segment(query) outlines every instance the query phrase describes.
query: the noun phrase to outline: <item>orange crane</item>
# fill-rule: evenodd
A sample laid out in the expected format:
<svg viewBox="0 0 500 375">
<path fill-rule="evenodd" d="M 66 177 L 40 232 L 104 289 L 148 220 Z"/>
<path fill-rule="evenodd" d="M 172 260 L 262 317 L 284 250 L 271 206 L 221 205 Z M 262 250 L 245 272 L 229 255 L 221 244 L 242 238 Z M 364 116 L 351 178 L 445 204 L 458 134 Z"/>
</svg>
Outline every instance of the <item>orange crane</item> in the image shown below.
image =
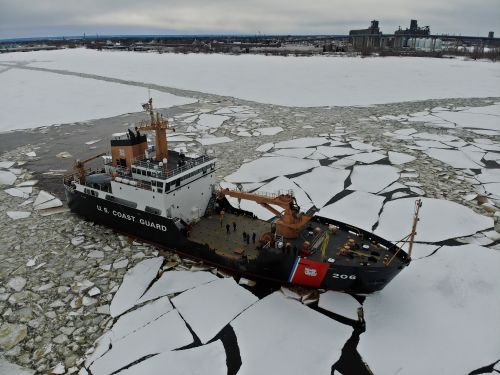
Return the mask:
<svg viewBox="0 0 500 375">
<path fill-rule="evenodd" d="M 297 238 L 300 230 L 303 227 L 308 223 L 311 218 L 311 216 L 300 213 L 300 209 L 291 190 L 285 193 L 274 194 L 261 194 L 251 193 L 228 189 L 228 188 L 219 190 L 219 196 L 230 196 L 239 199 L 243 199 L 253 201 L 270 211 L 277 216 L 276 227 L 277 234 L 290 239 Z M 281 213 L 270 205 L 275 205 L 285 209 Z"/>
<path fill-rule="evenodd" d="M 80 181 L 80 183 L 84 183 L 85 181 L 85 164 L 102 156 L 106 155 L 106 153 L 100 153 L 100 154 L 93 156 L 82 161 L 80 160 L 76 160 L 73 167 L 75 173 L 78 177 Z"/>
<path fill-rule="evenodd" d="M 152 98 L 150 98 L 148 102 L 142 106 L 145 110 L 149 112 L 151 120 L 150 124 L 140 126 L 137 130 L 142 131 L 155 131 L 155 137 L 156 155 L 155 159 L 158 161 L 162 161 L 163 159 L 168 157 L 168 149 L 166 133 L 169 126 L 168 121 L 164 119 L 159 113 L 154 114 L 153 109 Z"/>
</svg>

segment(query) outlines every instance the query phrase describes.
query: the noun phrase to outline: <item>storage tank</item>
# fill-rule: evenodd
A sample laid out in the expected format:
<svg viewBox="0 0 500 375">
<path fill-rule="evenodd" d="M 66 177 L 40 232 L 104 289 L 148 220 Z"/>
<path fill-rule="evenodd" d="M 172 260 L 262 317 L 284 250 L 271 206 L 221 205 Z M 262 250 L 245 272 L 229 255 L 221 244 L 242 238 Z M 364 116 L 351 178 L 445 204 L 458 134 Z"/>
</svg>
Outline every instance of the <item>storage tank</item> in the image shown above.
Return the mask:
<svg viewBox="0 0 500 375">
<path fill-rule="evenodd" d="M 425 45 L 424 47 L 425 51 L 430 51 L 432 47 L 432 42 L 434 41 L 430 38 L 426 38 L 425 41 Z"/>
<path fill-rule="evenodd" d="M 435 44 L 435 50 L 437 51 L 441 51 L 442 49 L 443 44 L 441 39 L 436 39 Z"/>
</svg>

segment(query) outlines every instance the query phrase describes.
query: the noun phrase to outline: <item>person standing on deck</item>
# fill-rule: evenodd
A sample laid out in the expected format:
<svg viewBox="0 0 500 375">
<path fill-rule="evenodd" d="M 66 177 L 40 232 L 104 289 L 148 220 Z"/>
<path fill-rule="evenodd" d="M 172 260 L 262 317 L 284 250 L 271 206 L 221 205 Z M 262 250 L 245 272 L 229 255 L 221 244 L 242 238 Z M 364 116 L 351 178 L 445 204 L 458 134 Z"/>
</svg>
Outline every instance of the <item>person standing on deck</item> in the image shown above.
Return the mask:
<svg viewBox="0 0 500 375">
<path fill-rule="evenodd" d="M 237 226 L 235 221 L 234 220 L 232 224 L 233 226 L 233 231 L 236 232 L 236 230 Z"/>
<path fill-rule="evenodd" d="M 256 233 L 254 232 L 253 231 L 252 238 L 252 243 L 255 244 L 256 237 Z"/>
<path fill-rule="evenodd" d="M 243 232 L 243 241 L 245 244 L 246 240 L 246 236 L 247 236 L 246 232 Z"/>
<path fill-rule="evenodd" d="M 225 214 L 224 209 L 222 209 L 220 213 L 220 225 L 222 228 L 223 224 L 224 214 Z"/>
<path fill-rule="evenodd" d="M 226 224 L 226 233 L 229 234 L 230 234 L 230 224 Z"/>
</svg>

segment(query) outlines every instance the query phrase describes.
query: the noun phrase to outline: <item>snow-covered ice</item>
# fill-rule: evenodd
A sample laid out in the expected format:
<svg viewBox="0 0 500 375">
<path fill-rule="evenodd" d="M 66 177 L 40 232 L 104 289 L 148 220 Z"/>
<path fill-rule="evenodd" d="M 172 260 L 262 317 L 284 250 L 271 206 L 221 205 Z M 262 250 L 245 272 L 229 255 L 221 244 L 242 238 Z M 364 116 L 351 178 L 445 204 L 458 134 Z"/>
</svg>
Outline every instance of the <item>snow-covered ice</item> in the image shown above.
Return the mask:
<svg viewBox="0 0 500 375">
<path fill-rule="evenodd" d="M 114 116 L 134 111 L 139 112 L 140 106 L 147 98 L 147 92 L 146 88 L 66 75 L 20 69 L 11 69 L 0 74 L 0 85 L 8 91 L 10 95 L 5 95 L 0 102 L 0 111 L 2 115 L 2 123 L 0 127 L 0 131 L 29 128 L 62 123 L 69 123 Z M 156 107 L 166 107 L 191 103 L 197 101 L 189 98 L 178 97 L 164 92 L 154 90 L 151 94 L 154 98 Z M 55 98 L 54 93 L 59 93 Z M 24 113 L 20 118 L 19 113 Z M 31 108 L 27 112 L 26 108 Z"/>
<path fill-rule="evenodd" d="M 499 324 L 500 308 L 500 299 L 494 297 L 500 295 L 500 254 L 496 251 L 475 245 L 454 246 L 444 246 L 431 256 L 414 262 L 402 272 L 383 291 L 369 295 L 364 303 L 364 314 L 368 329 L 361 337 L 358 350 L 375 374 L 466 374 L 498 359 L 500 344 Z"/>
<path fill-rule="evenodd" d="M 259 135 L 268 136 L 272 136 L 277 134 L 283 131 L 284 129 L 281 127 L 266 127 L 262 128 L 257 128 L 256 131 L 257 131 L 261 134 Z"/>
<path fill-rule="evenodd" d="M 156 276 L 160 267 L 164 261 L 163 257 L 157 257 L 155 258 L 147 259 L 139 263 L 125 274 L 123 281 L 111 302 L 110 309 L 111 316 L 116 317 L 134 306 L 136 302 L 146 290 L 149 285 Z"/>
<path fill-rule="evenodd" d="M 352 332 L 352 328 L 334 321 L 293 299 L 286 298 L 282 293 L 276 292 L 261 300 L 246 310 L 231 323 L 237 337 L 242 363 L 238 375 L 269 374 L 287 374 L 291 375 L 316 374 L 329 374 L 334 363 L 339 359 L 342 347 Z"/>
<path fill-rule="evenodd" d="M 166 351 L 143 361 L 133 366 L 118 373 L 120 375 L 154 375 L 166 373 L 174 375 L 193 375 L 197 374 L 204 375 L 227 375 L 226 354 L 222 341 L 218 340 L 203 346 L 187 349 L 172 351 Z"/>
<path fill-rule="evenodd" d="M 216 276 L 209 272 L 199 271 L 201 272 L 195 272 L 180 270 L 171 270 L 173 271 L 164 272 L 161 276 L 137 302 L 140 303 L 163 296 L 181 292 L 218 279 Z"/>
<path fill-rule="evenodd" d="M 386 155 L 376 152 L 364 152 L 366 153 L 361 153 L 350 156 L 347 158 L 361 163 L 368 164 L 374 163 L 383 159 L 387 157 Z"/>
<path fill-rule="evenodd" d="M 317 152 L 324 155 L 329 158 L 341 156 L 351 155 L 356 154 L 361 152 L 362 151 L 358 150 L 348 147 L 336 147 L 324 146 L 320 146 L 317 148 Z"/>
<path fill-rule="evenodd" d="M 197 138 L 196 141 L 198 141 L 200 144 L 205 146 L 217 144 L 224 143 L 232 142 L 233 140 L 231 138 L 224 136 L 220 137 L 209 137 Z"/>
<path fill-rule="evenodd" d="M 384 197 L 360 191 L 355 191 L 343 198 L 329 205 L 322 208 L 317 214 L 319 216 L 333 219 L 353 225 L 371 232 L 373 225 L 377 222 L 379 213 L 384 201 Z"/>
<path fill-rule="evenodd" d="M 451 201 L 429 198 L 422 198 L 422 204 L 415 240 L 421 242 L 436 242 L 458 237 L 469 235 L 493 227 L 493 219 L 476 213 L 470 209 L 457 203 Z M 379 225 L 374 232 L 383 238 L 394 241 L 400 240 L 411 232 L 411 228 L 415 202 L 416 198 L 405 198 L 387 202 L 384 206 L 380 217 Z"/>
<path fill-rule="evenodd" d="M 494 63 L 483 61 L 469 61 L 457 59 L 437 59 L 406 57 L 394 57 L 376 58 L 312 56 L 308 58 L 254 55 L 246 54 L 235 56 L 220 54 L 162 54 L 109 51 L 96 51 L 88 49 L 30 52 L 30 59 L 38 61 L 31 65 L 95 74 L 141 82 L 151 83 L 269 103 L 289 106 L 364 105 L 444 98 L 500 96 L 500 79 L 497 75 L 497 68 Z M 2 59 L 6 61 L 26 60 L 26 53 L 12 53 Z M 413 89 L 402 91 L 401 82 Z M 243 70 L 246 78 L 241 79 Z"/>
<path fill-rule="evenodd" d="M 191 289 L 173 298 L 172 302 L 178 311 L 200 339 L 202 343 L 206 343 L 211 339 L 226 325 L 239 314 L 254 303 L 258 301 L 258 298 L 235 282 L 233 278 L 223 278 Z"/>
<path fill-rule="evenodd" d="M 449 150 L 432 148 L 425 151 L 424 152 L 431 157 L 438 160 L 450 165 L 455 168 L 464 168 L 478 169 L 484 166 L 482 163 L 478 163 L 471 159 L 470 155 L 460 150 Z M 481 155 L 479 159 L 483 156 Z"/>
</svg>

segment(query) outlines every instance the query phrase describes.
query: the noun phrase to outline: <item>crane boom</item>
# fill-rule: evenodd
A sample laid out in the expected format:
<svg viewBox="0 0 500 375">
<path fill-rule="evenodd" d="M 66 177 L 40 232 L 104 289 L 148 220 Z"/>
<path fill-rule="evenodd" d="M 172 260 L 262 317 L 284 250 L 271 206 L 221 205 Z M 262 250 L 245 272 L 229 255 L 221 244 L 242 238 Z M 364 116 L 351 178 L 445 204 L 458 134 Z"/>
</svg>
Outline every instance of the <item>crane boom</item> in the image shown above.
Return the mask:
<svg viewBox="0 0 500 375">
<path fill-rule="evenodd" d="M 95 155 L 82 161 L 80 160 L 76 160 L 74 164 L 74 171 L 78 176 L 81 183 L 84 183 L 85 179 L 85 164 L 102 156 L 107 155 L 104 152 L 97 155 Z"/>
<path fill-rule="evenodd" d="M 297 238 L 299 231 L 311 218 L 311 216 L 300 213 L 300 209 L 291 191 L 285 193 L 273 194 L 264 194 L 250 193 L 226 188 L 219 191 L 219 196 L 230 196 L 238 199 L 242 199 L 256 202 L 257 203 L 270 211 L 278 217 L 278 219 L 276 223 L 277 233 L 286 238 Z M 285 209 L 281 213 L 270 205 L 274 205 Z"/>
</svg>

